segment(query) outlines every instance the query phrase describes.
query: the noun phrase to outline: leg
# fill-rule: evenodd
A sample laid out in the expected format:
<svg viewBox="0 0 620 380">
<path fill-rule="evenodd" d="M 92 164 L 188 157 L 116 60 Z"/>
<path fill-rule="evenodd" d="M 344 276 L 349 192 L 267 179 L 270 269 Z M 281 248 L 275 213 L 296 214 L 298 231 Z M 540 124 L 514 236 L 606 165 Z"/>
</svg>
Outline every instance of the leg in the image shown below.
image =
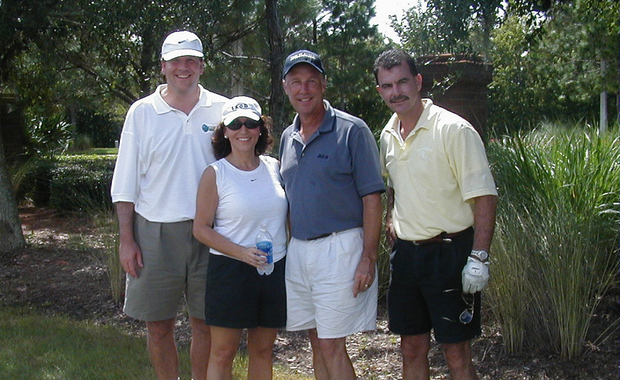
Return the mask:
<svg viewBox="0 0 620 380">
<path fill-rule="evenodd" d="M 319 380 L 327 379 L 332 380 L 352 380 L 356 379 L 355 372 L 346 349 L 346 338 L 326 339 L 319 339 L 315 329 L 309 331 L 310 338 L 313 350 L 313 357 L 315 361 L 315 377 Z"/>
<path fill-rule="evenodd" d="M 193 317 L 190 317 L 190 324 L 192 332 L 192 337 L 190 351 L 190 356 L 192 371 L 192 380 L 206 380 L 207 369 L 209 358 L 211 340 L 210 335 L 210 328 L 206 325 L 204 320 Z"/>
<path fill-rule="evenodd" d="M 268 328 L 258 327 L 248 330 L 248 341 L 247 346 L 249 355 L 248 380 L 265 380 L 272 379 L 272 359 L 274 342 L 277 334 L 277 329 L 273 328 Z"/>
<path fill-rule="evenodd" d="M 147 345 L 151 361 L 157 375 L 157 380 L 175 380 L 179 377 L 178 362 L 178 356 L 174 334 L 174 329 L 175 323 L 174 319 L 159 321 L 147 322 Z"/>
<path fill-rule="evenodd" d="M 428 380 L 430 377 L 428 355 L 430 348 L 430 333 L 424 333 L 426 334 L 414 335 L 401 335 L 401 351 L 403 358 L 403 380 Z"/>
<path fill-rule="evenodd" d="M 320 347 L 319 343 L 316 329 L 312 329 L 307 331 L 308 333 L 312 347 L 313 357 L 313 369 L 316 380 L 329 380 L 326 363 L 325 363 L 321 354 Z"/>
<path fill-rule="evenodd" d="M 472 362 L 472 353 L 470 343 L 469 341 L 452 344 L 442 344 L 443 351 L 453 380 L 477 380 L 478 378 Z"/>
<path fill-rule="evenodd" d="M 211 334 L 211 347 L 209 361 L 207 371 L 207 378 L 210 380 L 228 380 L 232 379 L 232 364 L 237 352 L 242 331 L 241 329 L 235 329 L 212 326 L 210 326 Z"/>
</svg>

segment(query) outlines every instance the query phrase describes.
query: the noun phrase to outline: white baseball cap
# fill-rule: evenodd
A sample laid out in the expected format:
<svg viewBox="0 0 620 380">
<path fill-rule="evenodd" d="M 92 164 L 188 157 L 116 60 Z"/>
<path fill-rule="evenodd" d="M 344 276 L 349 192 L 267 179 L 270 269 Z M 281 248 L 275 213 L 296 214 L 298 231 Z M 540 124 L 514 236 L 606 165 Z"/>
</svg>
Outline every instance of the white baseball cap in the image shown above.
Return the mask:
<svg viewBox="0 0 620 380">
<path fill-rule="evenodd" d="M 222 121 L 224 125 L 228 126 L 231 122 L 240 117 L 244 117 L 256 121 L 260 120 L 262 113 L 261 108 L 257 101 L 252 98 L 245 96 L 238 96 L 227 101 L 222 108 Z"/>
<path fill-rule="evenodd" d="M 161 58 L 164 61 L 168 61 L 183 56 L 189 56 L 201 58 L 204 57 L 202 44 L 198 36 L 191 32 L 187 31 L 177 31 L 179 32 L 174 32 L 167 36 L 162 45 Z"/>
</svg>

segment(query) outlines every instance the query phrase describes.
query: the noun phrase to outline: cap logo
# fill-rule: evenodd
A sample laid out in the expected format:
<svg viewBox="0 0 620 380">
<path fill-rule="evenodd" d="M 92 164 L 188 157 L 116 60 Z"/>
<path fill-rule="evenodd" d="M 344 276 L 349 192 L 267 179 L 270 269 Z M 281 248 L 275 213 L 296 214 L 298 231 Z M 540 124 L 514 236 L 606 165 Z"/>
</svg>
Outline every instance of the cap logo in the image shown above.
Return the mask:
<svg viewBox="0 0 620 380">
<path fill-rule="evenodd" d="M 235 105 L 231 108 L 232 111 L 240 109 L 254 109 L 249 104 L 243 103 L 239 103 Z"/>
<path fill-rule="evenodd" d="M 302 52 L 289 57 L 291 61 L 300 59 L 305 58 L 312 59 L 316 58 L 314 57 L 316 56 L 308 53 Z"/>
</svg>

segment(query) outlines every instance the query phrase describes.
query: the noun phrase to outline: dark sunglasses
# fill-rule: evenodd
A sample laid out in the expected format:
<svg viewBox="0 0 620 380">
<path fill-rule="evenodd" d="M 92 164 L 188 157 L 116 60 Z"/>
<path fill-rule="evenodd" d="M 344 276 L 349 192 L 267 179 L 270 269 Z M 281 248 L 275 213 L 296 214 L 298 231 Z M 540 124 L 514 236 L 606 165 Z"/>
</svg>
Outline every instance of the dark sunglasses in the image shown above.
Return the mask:
<svg viewBox="0 0 620 380">
<path fill-rule="evenodd" d="M 233 120 L 230 124 L 226 126 L 231 130 L 235 131 L 240 129 L 243 125 L 245 125 L 247 129 L 253 129 L 257 128 L 261 125 L 261 121 L 255 121 L 250 119 L 246 119 L 246 121 L 242 122 L 238 119 Z"/>
<path fill-rule="evenodd" d="M 462 293 L 461 295 L 464 303 L 466 304 L 466 308 L 460 314 L 458 319 L 460 323 L 465 324 L 469 324 L 473 320 L 474 316 L 474 307 L 475 299 L 473 294 L 468 294 Z M 443 292 L 458 291 L 458 289 L 447 289 Z M 453 320 L 447 317 L 443 317 L 441 318 L 449 321 L 454 322 Z"/>
<path fill-rule="evenodd" d="M 474 315 L 474 295 L 472 294 L 462 294 L 463 301 L 467 304 L 467 308 L 459 315 L 459 320 L 462 324 L 466 324 L 470 323 L 473 319 Z"/>
</svg>

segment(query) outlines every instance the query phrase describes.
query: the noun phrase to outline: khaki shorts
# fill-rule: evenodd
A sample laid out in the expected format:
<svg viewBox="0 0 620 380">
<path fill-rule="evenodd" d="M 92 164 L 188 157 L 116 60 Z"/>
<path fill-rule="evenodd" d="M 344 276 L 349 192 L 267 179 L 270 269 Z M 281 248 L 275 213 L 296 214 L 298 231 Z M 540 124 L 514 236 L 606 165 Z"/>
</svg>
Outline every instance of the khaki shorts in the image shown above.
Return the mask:
<svg viewBox="0 0 620 380">
<path fill-rule="evenodd" d="M 174 223 L 158 223 L 150 222 L 135 213 L 134 229 L 135 239 L 142 252 L 144 267 L 139 269 L 137 279 L 127 274 L 124 311 L 127 315 L 138 320 L 149 321 L 157 321 L 175 318 L 181 302 L 184 295 L 188 306 L 190 316 L 201 319 L 205 319 L 205 294 L 209 252 L 209 248 L 199 242 L 194 238 L 192 233 L 193 221 L 186 221 Z"/>
<path fill-rule="evenodd" d="M 369 289 L 353 297 L 354 276 L 361 257 L 363 243 L 362 228 L 357 228 L 331 234 L 327 237 L 309 241 L 292 238 L 289 244 L 286 266 L 287 318 L 287 330 L 291 331 L 306 330 L 315 328 L 320 339 L 329 339 L 345 337 L 354 333 L 376 329 L 378 285 L 377 276 Z"/>
</svg>

